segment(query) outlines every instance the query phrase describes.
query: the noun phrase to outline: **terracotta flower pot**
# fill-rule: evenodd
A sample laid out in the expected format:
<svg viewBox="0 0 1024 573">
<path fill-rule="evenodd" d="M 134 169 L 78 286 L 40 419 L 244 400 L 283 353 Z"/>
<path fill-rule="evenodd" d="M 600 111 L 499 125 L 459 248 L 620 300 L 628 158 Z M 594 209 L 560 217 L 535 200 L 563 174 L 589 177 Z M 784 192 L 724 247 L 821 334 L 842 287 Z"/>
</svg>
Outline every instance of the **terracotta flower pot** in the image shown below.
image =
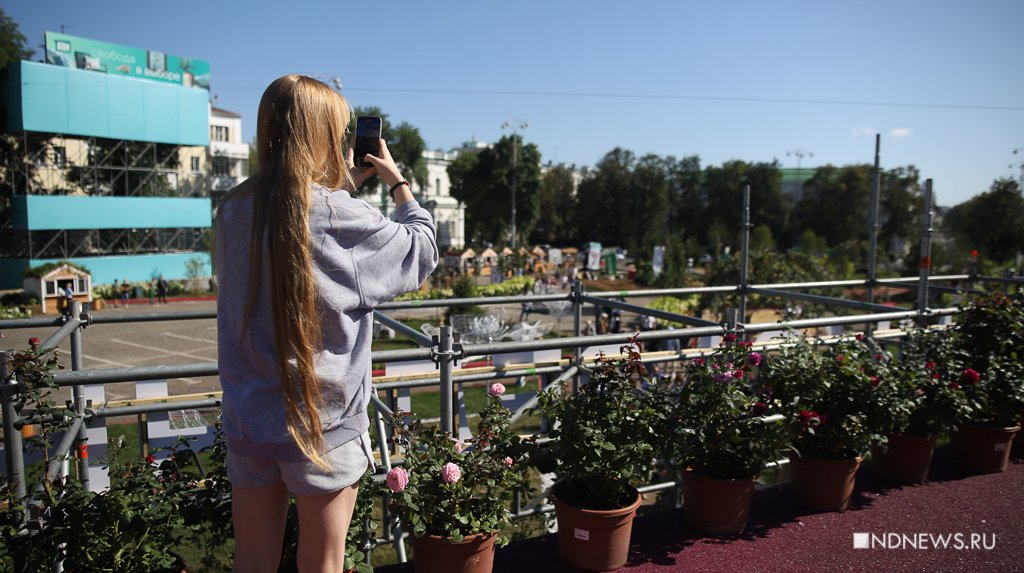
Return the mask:
<svg viewBox="0 0 1024 573">
<path fill-rule="evenodd" d="M 683 477 L 683 512 L 685 521 L 693 527 L 714 535 L 730 535 L 738 533 L 746 527 L 756 476 L 742 479 L 716 479 L 688 471 Z"/>
<path fill-rule="evenodd" d="M 804 456 L 790 458 L 791 472 L 791 491 L 796 503 L 809 508 L 825 511 L 841 511 L 847 508 L 853 495 L 856 473 L 859 468 L 862 458 L 836 460 Z"/>
<path fill-rule="evenodd" d="M 902 434 L 888 434 L 887 446 L 875 445 L 871 447 L 871 454 L 870 467 L 875 474 L 902 483 L 923 483 L 927 480 L 936 441 L 936 436 L 918 436 Z"/>
<path fill-rule="evenodd" d="M 465 537 L 462 542 L 454 543 L 442 537 L 429 535 L 413 539 L 414 569 L 417 573 L 446 573 L 451 572 L 474 573 L 488 573 L 492 571 L 496 537 L 494 533 L 482 533 Z"/>
<path fill-rule="evenodd" d="M 639 493 L 633 490 L 636 499 L 626 507 L 608 511 L 582 509 L 571 506 L 559 500 L 557 494 L 559 487 L 564 486 L 565 481 L 555 486 L 553 493 L 558 527 L 558 538 L 560 554 L 563 560 L 574 567 L 594 571 L 609 571 L 623 566 L 627 560 L 633 521 L 641 500 Z"/>
<path fill-rule="evenodd" d="M 986 473 L 995 473 L 1005 471 L 1014 439 L 1021 426 L 1019 425 L 1007 428 L 993 427 L 964 423 L 955 431 L 951 434 L 950 447 L 953 461 L 963 467 L 973 470 Z"/>
</svg>

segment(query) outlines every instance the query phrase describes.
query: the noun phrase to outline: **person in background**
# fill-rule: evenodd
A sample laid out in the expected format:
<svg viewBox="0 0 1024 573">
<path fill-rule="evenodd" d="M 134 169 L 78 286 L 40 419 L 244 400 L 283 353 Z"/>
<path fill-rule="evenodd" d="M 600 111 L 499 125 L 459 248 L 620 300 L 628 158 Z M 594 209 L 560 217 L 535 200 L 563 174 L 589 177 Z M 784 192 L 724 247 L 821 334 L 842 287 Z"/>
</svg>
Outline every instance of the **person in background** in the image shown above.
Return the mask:
<svg viewBox="0 0 1024 573">
<path fill-rule="evenodd" d="M 167 299 L 168 283 L 162 274 L 158 277 L 157 284 L 157 294 L 158 302 L 165 304 L 167 303 Z"/>
<path fill-rule="evenodd" d="M 355 170 L 345 143 L 351 108 L 342 96 L 315 78 L 292 74 L 273 81 L 264 93 L 257 112 L 257 168 L 251 177 L 227 193 L 217 212 L 215 274 L 225 294 L 217 299 L 219 376 L 223 392 L 222 420 L 227 446 L 227 471 L 232 490 L 232 514 L 235 540 L 234 571 L 249 573 L 278 571 L 290 496 L 294 496 L 299 522 L 297 569 L 302 572 L 342 572 L 346 539 L 360 479 L 372 462 L 367 407 L 372 392 L 370 355 L 374 307 L 421 285 L 438 264 L 432 216 L 416 202 L 383 140 L 379 140 L 379 155 L 364 156 L 371 168 Z M 391 189 L 397 221 L 389 220 L 376 207 L 351 195 L 375 174 Z"/>
<path fill-rule="evenodd" d="M 119 289 L 119 295 L 121 303 L 122 308 L 126 308 L 130 296 L 131 288 L 126 279 L 122 279 L 122 282 Z"/>
</svg>

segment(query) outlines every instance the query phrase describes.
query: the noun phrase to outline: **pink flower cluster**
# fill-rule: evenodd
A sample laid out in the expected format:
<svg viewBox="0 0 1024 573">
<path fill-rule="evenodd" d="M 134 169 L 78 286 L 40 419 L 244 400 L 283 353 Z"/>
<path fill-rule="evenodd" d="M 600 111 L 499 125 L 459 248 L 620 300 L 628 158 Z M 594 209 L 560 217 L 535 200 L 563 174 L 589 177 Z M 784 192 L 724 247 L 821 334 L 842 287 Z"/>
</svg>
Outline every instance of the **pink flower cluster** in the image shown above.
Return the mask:
<svg viewBox="0 0 1024 573">
<path fill-rule="evenodd" d="M 488 395 L 492 397 L 497 398 L 503 395 L 507 391 L 504 385 L 500 383 L 494 383 L 489 386 L 487 391 Z"/>
</svg>

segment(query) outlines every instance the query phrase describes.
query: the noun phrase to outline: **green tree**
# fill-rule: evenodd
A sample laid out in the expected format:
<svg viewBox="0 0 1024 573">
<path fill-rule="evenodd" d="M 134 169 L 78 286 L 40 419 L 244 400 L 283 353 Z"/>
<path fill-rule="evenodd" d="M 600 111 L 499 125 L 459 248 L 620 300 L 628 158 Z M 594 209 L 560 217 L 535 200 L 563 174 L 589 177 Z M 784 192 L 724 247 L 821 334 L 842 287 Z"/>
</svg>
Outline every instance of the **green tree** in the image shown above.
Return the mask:
<svg viewBox="0 0 1024 573">
<path fill-rule="evenodd" d="M 632 170 L 636 160 L 633 152 L 620 148 L 615 148 L 598 161 L 594 169 L 580 184 L 577 191 L 578 197 L 578 208 L 577 212 L 579 233 L 579 239 L 583 241 L 598 241 L 608 244 L 624 244 L 629 232 L 622 227 L 623 218 L 627 218 L 632 211 L 626 203 L 626 198 L 632 185 Z"/>
<path fill-rule="evenodd" d="M 518 147 L 515 174 L 516 196 L 516 230 L 519 237 L 529 236 L 539 216 L 540 204 L 540 153 L 535 144 L 523 144 L 520 137 L 506 136 L 491 148 L 461 155 L 448 169 L 452 196 L 466 205 L 466 219 L 467 235 L 471 242 L 487 241 L 496 243 L 505 241 L 510 235 L 513 145 Z"/>
<path fill-rule="evenodd" d="M 786 226 L 791 208 L 782 193 L 782 176 L 777 163 L 750 163 L 734 160 L 725 162 L 719 167 L 706 167 L 704 174 L 704 184 L 707 201 L 707 212 L 704 218 L 707 242 L 720 250 L 721 245 L 732 245 L 734 252 L 739 246 L 739 228 L 742 221 L 743 193 L 745 185 L 750 187 L 751 222 L 756 225 L 761 224 L 768 226 L 773 236 L 786 237 Z"/>
<path fill-rule="evenodd" d="M 533 243 L 570 244 L 577 240 L 575 221 L 575 210 L 576 206 L 575 195 L 574 168 L 563 164 L 552 166 L 543 174 L 539 189 L 539 212 L 538 219 L 530 238 Z"/>
<path fill-rule="evenodd" d="M 1018 183 L 1012 179 L 1004 178 L 995 181 L 988 191 L 952 208 L 947 215 L 946 224 L 957 239 L 969 249 L 978 249 L 982 257 L 999 262 L 1008 261 L 1024 249 L 1024 197 Z"/>
<path fill-rule="evenodd" d="M 795 222 L 799 228 L 810 229 L 825 239 L 829 246 L 833 246 L 851 239 L 864 239 L 867 233 L 871 194 L 872 166 L 865 164 L 840 167 L 829 165 L 818 168 L 814 176 L 804 184 L 805 192 L 795 211 Z"/>
<path fill-rule="evenodd" d="M 0 69 L 6 68 L 10 63 L 30 59 L 34 54 L 34 50 L 28 46 L 26 37 L 22 34 L 17 23 L 0 8 Z"/>
<path fill-rule="evenodd" d="M 919 173 L 915 166 L 906 166 L 882 172 L 880 190 L 880 218 L 879 243 L 887 251 L 893 247 L 896 241 L 904 241 L 911 242 L 919 234 L 920 218 L 923 208 L 923 199 L 919 179 Z"/>
<path fill-rule="evenodd" d="M 669 207 L 668 212 L 669 228 L 676 232 L 680 229 L 685 229 L 690 238 L 705 237 L 704 225 L 707 202 L 702 185 L 703 177 L 699 156 L 693 155 L 677 159 L 670 157 L 665 159 L 668 182 L 668 191 Z"/>
<path fill-rule="evenodd" d="M 669 205 L 667 166 L 666 160 L 654 154 L 649 154 L 640 158 L 632 173 L 632 185 L 631 192 L 627 194 L 632 212 L 627 221 L 630 233 L 627 245 L 630 250 L 642 249 L 646 253 L 650 253 L 655 245 L 663 245 L 668 237 L 669 231 L 668 209 Z"/>
</svg>

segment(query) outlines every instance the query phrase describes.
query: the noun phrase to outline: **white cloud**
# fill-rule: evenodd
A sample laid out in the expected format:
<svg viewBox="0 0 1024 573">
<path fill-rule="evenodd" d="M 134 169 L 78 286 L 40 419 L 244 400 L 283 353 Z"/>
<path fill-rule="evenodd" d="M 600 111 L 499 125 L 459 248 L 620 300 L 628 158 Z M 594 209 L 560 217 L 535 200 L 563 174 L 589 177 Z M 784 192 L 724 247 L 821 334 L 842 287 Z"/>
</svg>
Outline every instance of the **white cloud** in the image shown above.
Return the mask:
<svg viewBox="0 0 1024 573">
<path fill-rule="evenodd" d="M 890 131 L 889 135 L 894 138 L 905 138 L 910 136 L 912 132 L 911 128 L 895 128 Z"/>
<path fill-rule="evenodd" d="M 872 127 L 863 126 L 856 128 L 852 132 L 853 137 L 865 136 L 872 136 L 877 133 L 876 128 Z"/>
</svg>

